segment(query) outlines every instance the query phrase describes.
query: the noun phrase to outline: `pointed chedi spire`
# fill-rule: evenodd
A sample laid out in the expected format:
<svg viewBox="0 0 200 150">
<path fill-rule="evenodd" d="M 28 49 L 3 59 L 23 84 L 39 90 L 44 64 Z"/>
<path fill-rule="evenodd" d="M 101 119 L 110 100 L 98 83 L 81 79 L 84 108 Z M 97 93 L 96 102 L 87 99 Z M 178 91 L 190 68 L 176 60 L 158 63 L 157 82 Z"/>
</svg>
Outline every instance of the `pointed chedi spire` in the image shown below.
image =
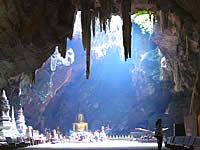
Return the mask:
<svg viewBox="0 0 200 150">
<path fill-rule="evenodd" d="M 7 97 L 5 91 L 6 90 L 3 90 L 2 95 L 2 97 L 6 99 L 7 101 Z"/>
<path fill-rule="evenodd" d="M 11 130 L 13 133 L 15 137 L 19 137 L 20 136 L 18 131 L 17 128 L 15 119 L 14 115 L 15 117 L 14 108 L 12 105 L 11 110 L 11 121 L 12 125 Z"/>
<path fill-rule="evenodd" d="M 15 127 L 15 130 L 13 130 L 13 125 L 11 121 L 10 114 L 9 116 L 10 107 L 9 102 L 7 98 L 5 90 L 4 91 L 3 89 L 2 94 L 0 97 L 0 112 L 1 110 L 0 115 L 0 141 L 6 141 L 6 137 L 9 137 L 13 139 L 17 137 L 17 135 L 15 131 L 17 131 Z M 13 118 L 13 115 L 12 116 Z"/>
<path fill-rule="evenodd" d="M 25 123 L 25 118 L 23 112 L 23 110 L 21 105 L 20 103 L 20 108 L 16 113 L 16 124 L 18 131 L 22 137 L 24 137 L 26 132 L 27 127 Z"/>
</svg>

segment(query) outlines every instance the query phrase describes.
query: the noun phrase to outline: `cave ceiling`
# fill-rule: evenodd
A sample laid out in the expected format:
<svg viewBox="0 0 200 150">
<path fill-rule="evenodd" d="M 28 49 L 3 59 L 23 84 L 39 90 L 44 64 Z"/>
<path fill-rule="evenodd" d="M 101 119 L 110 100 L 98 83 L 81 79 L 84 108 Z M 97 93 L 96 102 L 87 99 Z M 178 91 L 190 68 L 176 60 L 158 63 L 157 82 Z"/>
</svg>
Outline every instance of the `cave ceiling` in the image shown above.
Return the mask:
<svg viewBox="0 0 200 150">
<path fill-rule="evenodd" d="M 112 15 L 120 15 L 123 20 L 123 39 L 125 60 L 132 56 L 130 51 L 131 43 L 131 22 L 130 15 L 140 10 L 149 10 L 155 14 L 155 17 L 161 9 L 164 12 L 173 12 L 178 15 L 181 21 L 177 26 L 186 22 L 195 22 L 192 28 L 198 31 L 200 19 L 199 20 L 200 13 L 198 10 L 200 6 L 200 2 L 197 0 L 167 0 L 163 1 L 159 0 L 83 0 L 0 0 L 0 73 L 0 89 L 6 86 L 9 79 L 23 73 L 28 75 L 34 81 L 35 72 L 50 56 L 54 51 L 55 46 L 59 46 L 59 50 L 62 56 L 65 57 L 66 48 L 66 40 L 67 38 L 71 39 L 73 34 L 73 29 L 76 13 L 79 9 L 83 12 L 81 13 L 82 33 L 82 40 L 83 46 L 86 52 L 86 78 L 89 78 L 90 68 L 90 42 L 92 34 L 95 35 L 94 30 L 89 29 L 91 24 L 94 28 L 96 18 L 98 17 L 100 21 L 100 27 L 102 31 L 106 31 L 106 26 L 109 26 L 109 21 Z M 179 41 L 175 35 L 171 41 L 166 40 L 171 38 L 171 33 L 165 32 L 161 34 L 156 37 L 162 36 L 159 41 L 155 38 L 156 43 L 162 48 L 165 49 L 172 48 L 171 50 L 175 49 Z M 199 50 L 195 45 L 195 40 L 191 40 L 194 44 L 194 50 Z M 172 59 L 173 53 L 165 54 Z M 185 26 L 186 30 L 190 27 Z M 185 15 L 189 17 L 184 18 Z M 182 30 L 177 31 L 181 32 Z"/>
</svg>

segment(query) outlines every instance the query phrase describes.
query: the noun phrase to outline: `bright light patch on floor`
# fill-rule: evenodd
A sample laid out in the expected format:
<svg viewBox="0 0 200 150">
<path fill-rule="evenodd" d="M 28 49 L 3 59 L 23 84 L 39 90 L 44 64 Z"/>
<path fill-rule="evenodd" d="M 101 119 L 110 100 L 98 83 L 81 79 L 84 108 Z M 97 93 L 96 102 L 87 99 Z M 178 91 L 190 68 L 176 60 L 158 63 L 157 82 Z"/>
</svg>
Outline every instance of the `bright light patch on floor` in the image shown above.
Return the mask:
<svg viewBox="0 0 200 150">
<path fill-rule="evenodd" d="M 92 149 L 95 148 L 93 149 L 99 148 L 97 149 L 106 148 L 155 148 L 157 147 L 157 143 L 141 143 L 134 141 L 122 141 L 119 140 L 115 141 L 107 141 L 103 142 L 89 143 L 63 143 L 53 144 L 49 143 L 37 145 L 28 147 L 29 148 L 45 148 L 50 149 L 52 148 L 57 149 L 61 148 L 74 149 L 84 149 L 88 148 Z"/>
</svg>

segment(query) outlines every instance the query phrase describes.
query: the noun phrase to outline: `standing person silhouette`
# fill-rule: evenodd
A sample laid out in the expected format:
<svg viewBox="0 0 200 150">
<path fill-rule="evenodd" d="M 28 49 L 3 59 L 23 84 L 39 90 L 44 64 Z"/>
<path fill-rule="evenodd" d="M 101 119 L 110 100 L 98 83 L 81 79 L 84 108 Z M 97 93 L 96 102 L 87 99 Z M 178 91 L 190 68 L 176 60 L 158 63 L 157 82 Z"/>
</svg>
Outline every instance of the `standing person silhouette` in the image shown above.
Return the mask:
<svg viewBox="0 0 200 150">
<path fill-rule="evenodd" d="M 162 119 L 159 119 L 157 120 L 155 126 L 156 124 L 155 136 L 157 139 L 158 146 L 158 150 L 161 150 L 162 148 L 163 137 L 162 124 Z"/>
</svg>

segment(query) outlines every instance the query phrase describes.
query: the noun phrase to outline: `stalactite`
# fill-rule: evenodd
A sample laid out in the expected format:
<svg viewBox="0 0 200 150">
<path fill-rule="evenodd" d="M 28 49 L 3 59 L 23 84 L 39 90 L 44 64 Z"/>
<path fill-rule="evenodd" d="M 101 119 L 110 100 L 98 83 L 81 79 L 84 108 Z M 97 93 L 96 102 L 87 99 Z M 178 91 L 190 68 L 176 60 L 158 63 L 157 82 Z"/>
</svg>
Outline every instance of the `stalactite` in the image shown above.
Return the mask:
<svg viewBox="0 0 200 150">
<path fill-rule="evenodd" d="M 173 73 L 175 86 L 174 85 L 174 90 L 177 92 L 184 90 L 183 89 L 181 85 L 181 83 L 180 70 L 179 65 L 176 61 L 174 65 L 174 69 Z"/>
<path fill-rule="evenodd" d="M 108 19 L 108 25 L 110 31 L 110 26 L 111 18 Z"/>
<path fill-rule="evenodd" d="M 95 37 L 95 24 L 96 20 L 95 16 L 95 12 L 93 12 L 92 21 L 92 25 L 93 37 Z"/>
<path fill-rule="evenodd" d="M 31 83 L 33 84 L 35 81 L 35 75 L 36 77 L 35 72 L 34 70 L 31 75 Z"/>
<path fill-rule="evenodd" d="M 100 25 L 100 31 L 102 31 L 102 30 L 106 32 L 107 23 L 109 26 L 109 22 L 111 18 L 112 10 L 112 0 L 102 0 L 100 1 L 101 7 L 98 8 L 98 13 Z"/>
<path fill-rule="evenodd" d="M 103 29 L 106 33 L 106 22 L 104 18 L 103 23 Z"/>
<path fill-rule="evenodd" d="M 86 50 L 86 79 L 89 79 L 90 71 L 90 49 Z"/>
<path fill-rule="evenodd" d="M 200 100 L 199 102 L 200 96 L 200 72 L 197 72 L 196 74 L 196 78 L 193 89 L 192 94 L 190 106 L 190 114 L 194 114 L 198 115 L 200 112 Z"/>
<path fill-rule="evenodd" d="M 164 28 L 164 20 L 163 13 L 160 9 L 159 13 L 159 17 L 160 27 L 160 32 L 163 32 Z"/>
<path fill-rule="evenodd" d="M 105 7 L 106 13 L 106 20 L 109 28 L 110 28 L 110 24 L 112 11 L 112 0 L 106 0 L 106 9 Z"/>
<path fill-rule="evenodd" d="M 156 17 L 157 16 L 153 15 L 153 34 L 155 32 L 156 26 Z"/>
<path fill-rule="evenodd" d="M 123 38 L 124 52 L 125 62 L 129 56 L 130 59 L 131 55 L 131 25 L 132 27 L 130 14 L 131 10 L 131 0 L 123 0 L 121 6 L 122 15 L 123 23 L 122 29 L 123 31 Z"/>
<path fill-rule="evenodd" d="M 168 24 L 169 24 L 168 17 L 168 12 L 163 12 L 164 20 L 163 21 L 164 25 L 163 23 L 163 28 L 165 29 L 169 27 Z"/>
<path fill-rule="evenodd" d="M 89 2 L 86 0 L 85 2 L 84 0 L 80 2 L 82 2 L 81 22 L 82 28 L 82 41 L 84 49 L 86 52 L 86 79 L 90 78 L 89 77 L 90 71 L 90 57 L 91 41 L 91 14 L 89 6 Z"/>
<path fill-rule="evenodd" d="M 104 27 L 105 23 L 105 0 L 101 0 L 100 3 L 101 3 L 101 7 L 99 9 L 99 16 L 100 28 L 101 33 L 103 29 L 104 31 L 105 25 Z"/>
<path fill-rule="evenodd" d="M 101 7 L 103 6 L 97 8 L 97 17 L 99 18 L 100 32 L 102 32 L 102 8 Z"/>
<path fill-rule="evenodd" d="M 167 14 L 167 26 L 169 29 L 170 25 L 170 19 L 169 21 L 170 17 L 169 19 L 170 13 L 170 11 L 168 11 Z"/>
<path fill-rule="evenodd" d="M 67 42 L 67 40 L 65 39 L 62 41 L 61 42 L 59 46 L 59 51 L 62 57 L 65 58 L 66 56 Z"/>
<path fill-rule="evenodd" d="M 188 62 L 189 57 L 189 53 L 188 40 L 188 36 L 189 35 L 185 34 L 185 39 L 186 53 L 186 58 Z"/>
<path fill-rule="evenodd" d="M 151 15 L 152 15 L 149 11 L 148 13 L 149 15 L 149 19 L 151 23 L 151 18 L 152 20 Z"/>
</svg>

